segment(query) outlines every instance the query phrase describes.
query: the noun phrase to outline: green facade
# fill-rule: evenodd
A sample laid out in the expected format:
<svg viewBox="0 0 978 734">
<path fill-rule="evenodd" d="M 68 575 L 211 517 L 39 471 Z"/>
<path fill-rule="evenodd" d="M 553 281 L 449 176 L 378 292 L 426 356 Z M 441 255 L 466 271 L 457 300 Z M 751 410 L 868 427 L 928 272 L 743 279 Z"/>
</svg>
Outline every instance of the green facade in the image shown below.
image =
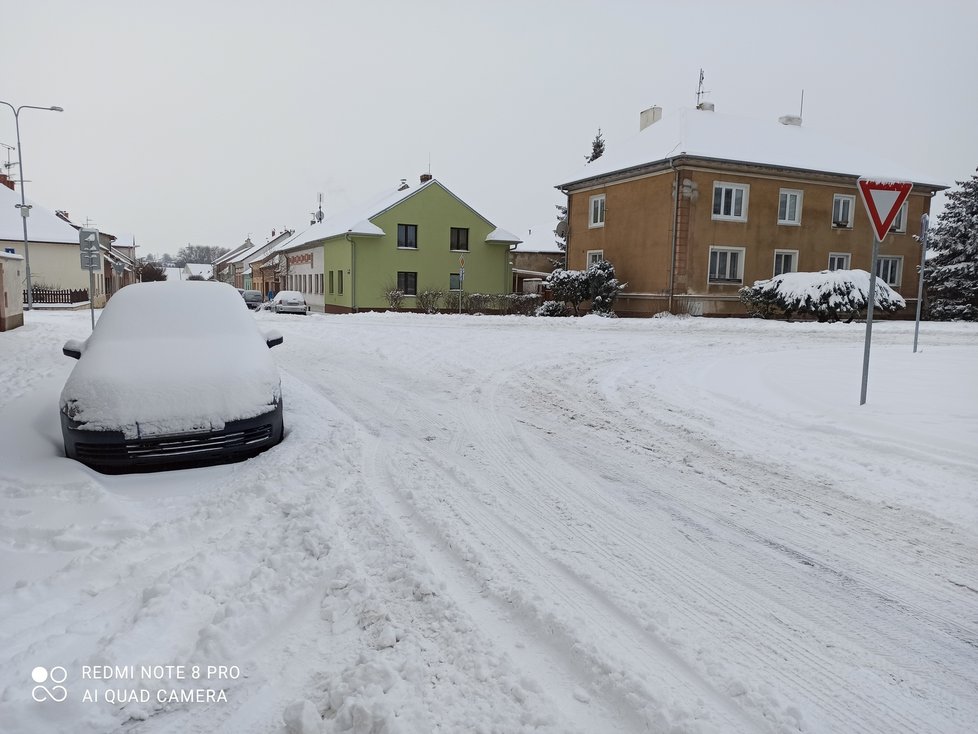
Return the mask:
<svg viewBox="0 0 978 734">
<path fill-rule="evenodd" d="M 511 271 L 509 245 L 504 243 L 486 243 L 486 237 L 496 228 L 436 181 L 432 181 L 385 211 L 368 220 L 385 232 L 381 237 L 352 236 L 352 244 L 344 235 L 324 240 L 325 302 L 327 312 L 389 308 L 384 293 L 388 286 L 396 284 L 398 272 L 417 273 L 417 292 L 429 289 L 450 290 L 450 275 L 459 273 L 459 256 L 464 258 L 464 291 L 468 293 L 501 294 L 511 291 Z M 398 224 L 417 226 L 417 248 L 398 248 Z M 451 228 L 468 228 L 468 251 L 451 249 Z M 402 309 L 415 309 L 415 298 L 407 295 L 401 305 Z M 343 293 L 339 293 L 340 272 L 343 280 Z M 329 288 L 331 272 L 333 291 Z"/>
</svg>

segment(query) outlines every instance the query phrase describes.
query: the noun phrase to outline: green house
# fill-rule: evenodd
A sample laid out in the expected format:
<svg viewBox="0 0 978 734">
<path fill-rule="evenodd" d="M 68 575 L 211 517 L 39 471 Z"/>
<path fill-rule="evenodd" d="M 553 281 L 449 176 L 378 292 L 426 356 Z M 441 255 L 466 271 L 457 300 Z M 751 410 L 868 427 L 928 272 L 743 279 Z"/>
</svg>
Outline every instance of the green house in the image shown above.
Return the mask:
<svg viewBox="0 0 978 734">
<path fill-rule="evenodd" d="M 415 309 L 415 296 L 425 290 L 458 291 L 461 270 L 461 289 L 467 293 L 502 294 L 511 292 L 510 248 L 520 242 L 519 238 L 495 226 L 438 181 L 423 175 L 420 186 L 411 190 L 405 183 L 399 189 L 386 192 L 363 204 L 324 220 L 303 233 L 303 249 L 322 247 L 322 296 L 325 313 L 338 313 L 389 308 L 385 294 L 392 286 L 406 294 L 400 308 Z"/>
</svg>

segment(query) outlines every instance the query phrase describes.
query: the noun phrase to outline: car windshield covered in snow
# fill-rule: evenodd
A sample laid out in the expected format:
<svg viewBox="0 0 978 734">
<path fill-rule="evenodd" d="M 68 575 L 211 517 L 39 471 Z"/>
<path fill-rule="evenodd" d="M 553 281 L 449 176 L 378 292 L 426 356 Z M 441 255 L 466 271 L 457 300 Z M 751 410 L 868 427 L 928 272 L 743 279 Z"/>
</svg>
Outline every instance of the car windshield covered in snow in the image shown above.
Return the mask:
<svg viewBox="0 0 978 734">
<path fill-rule="evenodd" d="M 262 335 L 235 289 L 227 284 L 189 281 L 174 283 L 152 283 L 127 286 L 112 296 L 89 339 L 65 343 L 64 353 L 79 359 L 61 394 L 61 412 L 66 455 L 96 467 L 127 469 L 135 462 L 148 464 L 195 463 L 194 454 L 208 459 L 250 453 L 278 442 L 282 437 L 280 380 L 268 348 L 282 341 L 277 333 Z M 236 435 L 257 421 L 261 435 Z M 167 450 L 161 441 L 184 436 Z"/>
</svg>

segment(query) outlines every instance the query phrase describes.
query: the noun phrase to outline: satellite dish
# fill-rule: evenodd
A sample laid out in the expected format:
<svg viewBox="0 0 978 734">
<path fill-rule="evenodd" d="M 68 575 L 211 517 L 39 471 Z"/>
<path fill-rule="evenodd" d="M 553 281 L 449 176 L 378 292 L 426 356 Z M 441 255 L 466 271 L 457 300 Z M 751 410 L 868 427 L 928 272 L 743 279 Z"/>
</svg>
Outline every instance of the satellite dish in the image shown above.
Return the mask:
<svg viewBox="0 0 978 734">
<path fill-rule="evenodd" d="M 560 237 L 566 237 L 568 232 L 568 226 L 567 221 L 562 219 L 557 224 L 555 230 L 555 234 Z"/>
</svg>

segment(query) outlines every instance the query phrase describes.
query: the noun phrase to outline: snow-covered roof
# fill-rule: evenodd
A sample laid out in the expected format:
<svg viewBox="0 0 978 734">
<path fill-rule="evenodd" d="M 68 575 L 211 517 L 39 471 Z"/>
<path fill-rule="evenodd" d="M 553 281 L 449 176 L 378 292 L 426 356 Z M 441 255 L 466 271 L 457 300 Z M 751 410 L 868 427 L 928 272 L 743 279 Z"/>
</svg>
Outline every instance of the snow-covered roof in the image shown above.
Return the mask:
<svg viewBox="0 0 978 734">
<path fill-rule="evenodd" d="M 23 256 L 15 253 L 11 253 L 0 251 L 0 258 L 12 260 L 24 260 Z"/>
<path fill-rule="evenodd" d="M 163 269 L 166 275 L 167 282 L 174 282 L 183 280 L 183 269 L 175 267 L 168 267 Z"/>
<path fill-rule="evenodd" d="M 556 220 L 550 223 L 531 227 L 523 237 L 522 242 L 515 247 L 514 252 L 541 253 L 560 253 L 562 252 L 557 244 L 554 232 L 556 224 Z"/>
<path fill-rule="evenodd" d="M 938 178 L 876 154 L 865 146 L 844 143 L 801 125 L 785 125 L 776 120 L 763 121 L 722 114 L 713 111 L 680 108 L 644 129 L 631 139 L 611 148 L 608 153 L 563 180 L 562 187 L 601 176 L 625 171 L 683 156 L 854 176 L 873 175 L 941 188 L 947 188 Z"/>
<path fill-rule="evenodd" d="M 523 241 L 517 236 L 504 229 L 496 227 L 486 238 L 486 243 L 504 243 L 515 244 Z"/>
<path fill-rule="evenodd" d="M 237 259 L 237 256 L 247 250 L 251 249 L 254 245 L 248 237 L 245 242 L 216 259 L 213 264 L 215 266 L 232 261 Z"/>
<path fill-rule="evenodd" d="M 209 264 L 193 263 L 186 263 L 185 269 L 189 270 L 191 276 L 199 276 L 207 279 L 213 276 L 213 266 Z"/>
<path fill-rule="evenodd" d="M 29 242 L 63 243 L 78 245 L 79 241 L 78 231 L 72 225 L 58 217 L 51 211 L 27 199 L 27 203 L 32 206 L 27 223 Z M 23 241 L 23 226 L 21 214 L 18 208 L 21 202 L 20 193 L 0 184 L 0 240 L 13 241 Z"/>
<path fill-rule="evenodd" d="M 434 178 L 413 189 L 406 187 L 396 190 L 385 190 L 365 201 L 333 216 L 329 217 L 314 225 L 304 232 L 302 237 L 292 243 L 292 247 L 349 233 L 354 236 L 379 237 L 385 234 L 382 229 L 373 224 L 370 220 L 411 196 L 436 183 Z"/>
</svg>

